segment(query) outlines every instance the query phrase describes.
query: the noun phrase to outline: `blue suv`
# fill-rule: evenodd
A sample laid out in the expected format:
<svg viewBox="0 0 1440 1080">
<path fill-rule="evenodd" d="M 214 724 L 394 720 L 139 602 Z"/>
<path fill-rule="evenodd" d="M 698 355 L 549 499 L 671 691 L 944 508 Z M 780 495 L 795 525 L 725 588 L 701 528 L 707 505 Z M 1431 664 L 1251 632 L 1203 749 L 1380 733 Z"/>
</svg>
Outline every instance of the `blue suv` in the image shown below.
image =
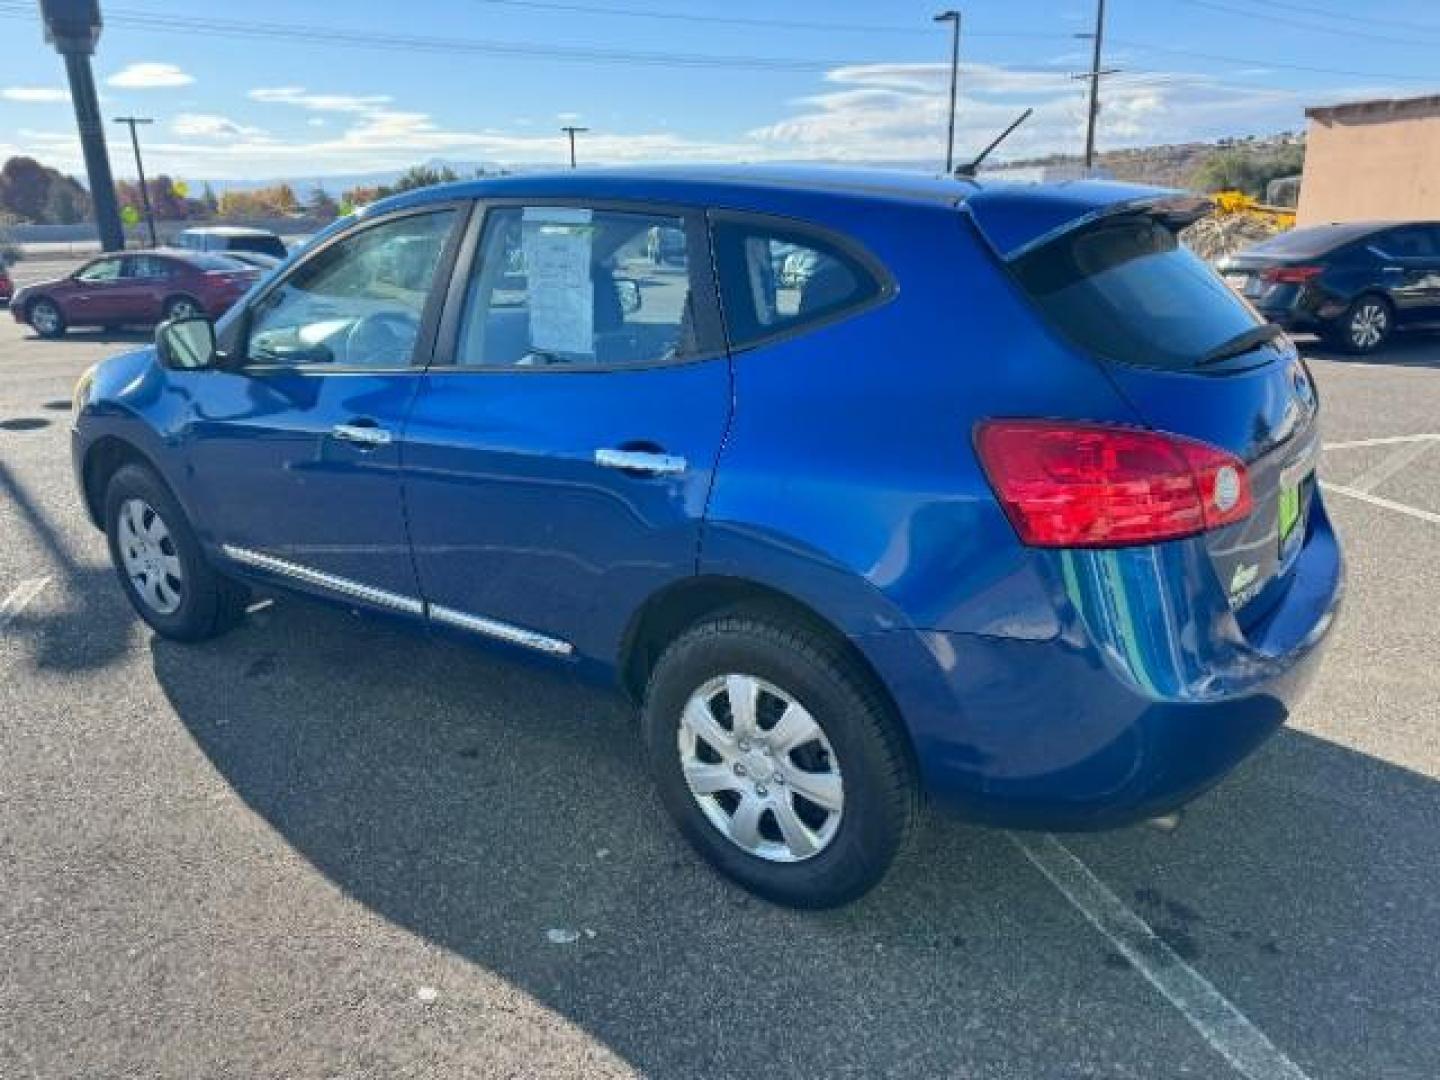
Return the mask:
<svg viewBox="0 0 1440 1080">
<path fill-rule="evenodd" d="M 1208 788 L 1284 722 L 1312 672 L 1341 597 L 1341 556 L 1316 483 L 1317 393 L 1295 349 L 1176 240 L 1205 204 L 1161 190 L 1092 183 L 1017 188 L 862 170 L 688 168 L 515 177 L 437 187 L 385 200 L 337 223 L 253 289 L 221 322 L 170 321 L 151 347 L 99 363 L 77 386 L 73 451 L 78 484 L 136 611 L 159 634 L 193 642 L 241 621 L 251 586 L 284 587 L 618 681 L 641 707 L 640 735 L 664 805 L 695 849 L 723 872 L 766 898 L 803 907 L 842 904 L 874 886 L 915 831 L 927 799 L 976 821 L 1017 828 L 1099 829 L 1166 813 Z"/>
</svg>

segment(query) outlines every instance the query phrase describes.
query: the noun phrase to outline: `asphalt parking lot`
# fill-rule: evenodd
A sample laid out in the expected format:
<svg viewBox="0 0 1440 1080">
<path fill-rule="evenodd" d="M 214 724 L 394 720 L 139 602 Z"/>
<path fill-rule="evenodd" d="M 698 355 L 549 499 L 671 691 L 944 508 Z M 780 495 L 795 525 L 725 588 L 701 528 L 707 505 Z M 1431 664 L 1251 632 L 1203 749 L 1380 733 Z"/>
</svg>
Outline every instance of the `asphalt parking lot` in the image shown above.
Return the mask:
<svg viewBox="0 0 1440 1080">
<path fill-rule="evenodd" d="M 1326 417 L 1328 502 L 1349 551 L 1349 601 L 1317 686 L 1291 725 L 1217 790 L 1195 803 L 1178 829 L 1025 839 L 937 820 L 916 853 L 871 898 L 840 912 L 798 915 L 753 900 L 704 869 L 666 824 L 642 768 L 629 714 L 620 701 L 553 675 L 297 600 L 277 600 L 221 641 L 188 648 L 155 639 L 131 614 L 71 488 L 67 442 L 70 387 L 85 365 L 146 336 L 76 334 L 59 343 L 38 341 L 0 312 L 0 1066 L 0 1077 L 873 1076 L 1057 1078 L 1284 1077 L 1433 1080 L 1440 1070 L 1440 576 L 1440 337 L 1405 341 L 1367 362 L 1315 355 Z"/>
</svg>

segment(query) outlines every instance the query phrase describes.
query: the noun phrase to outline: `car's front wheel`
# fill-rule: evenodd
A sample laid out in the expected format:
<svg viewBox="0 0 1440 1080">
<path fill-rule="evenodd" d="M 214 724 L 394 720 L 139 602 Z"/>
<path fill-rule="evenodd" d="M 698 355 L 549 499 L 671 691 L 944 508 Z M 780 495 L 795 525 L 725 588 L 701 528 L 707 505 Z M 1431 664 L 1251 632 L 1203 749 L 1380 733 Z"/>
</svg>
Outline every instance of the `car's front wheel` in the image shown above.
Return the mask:
<svg viewBox="0 0 1440 1080">
<path fill-rule="evenodd" d="M 47 298 L 40 298 L 31 303 L 26 313 L 29 323 L 39 336 L 46 338 L 57 338 L 63 335 L 66 329 L 66 322 L 62 312 L 55 302 Z"/>
<path fill-rule="evenodd" d="M 128 598 L 139 615 L 162 636 L 184 641 L 199 641 L 224 633 L 242 618 L 248 598 L 247 588 L 220 575 L 208 564 L 183 510 L 160 478 L 147 467 L 133 464 L 120 467 L 108 484 L 106 499 L 106 532 L 112 560 Z"/>
<path fill-rule="evenodd" d="M 736 614 L 705 622 L 687 631 L 664 652 L 650 679 L 642 720 L 647 753 L 663 802 L 684 835 L 711 864 L 748 889 L 772 901 L 807 908 L 831 907 L 859 898 L 882 878 L 919 823 L 919 790 L 907 746 L 890 708 L 856 661 L 819 632 L 783 617 Z"/>
<path fill-rule="evenodd" d="M 1366 354 L 1376 351 L 1389 339 L 1393 330 L 1394 316 L 1389 304 L 1379 296 L 1367 295 L 1357 299 L 1340 318 L 1330 336 L 1338 346 L 1351 353 Z"/>
</svg>

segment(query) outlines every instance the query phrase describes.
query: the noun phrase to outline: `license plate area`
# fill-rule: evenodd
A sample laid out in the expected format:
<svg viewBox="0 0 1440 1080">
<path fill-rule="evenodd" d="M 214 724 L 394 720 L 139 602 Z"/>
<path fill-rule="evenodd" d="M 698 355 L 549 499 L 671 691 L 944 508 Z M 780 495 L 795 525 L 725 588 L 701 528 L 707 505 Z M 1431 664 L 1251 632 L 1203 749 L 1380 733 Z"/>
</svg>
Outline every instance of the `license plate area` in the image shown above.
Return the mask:
<svg viewBox="0 0 1440 1080">
<path fill-rule="evenodd" d="M 1280 560 L 1282 565 L 1288 562 L 1297 549 L 1305 532 L 1304 523 L 1315 480 L 1314 469 L 1307 466 L 1304 470 L 1288 470 L 1282 474 L 1277 502 L 1277 528 Z"/>
</svg>

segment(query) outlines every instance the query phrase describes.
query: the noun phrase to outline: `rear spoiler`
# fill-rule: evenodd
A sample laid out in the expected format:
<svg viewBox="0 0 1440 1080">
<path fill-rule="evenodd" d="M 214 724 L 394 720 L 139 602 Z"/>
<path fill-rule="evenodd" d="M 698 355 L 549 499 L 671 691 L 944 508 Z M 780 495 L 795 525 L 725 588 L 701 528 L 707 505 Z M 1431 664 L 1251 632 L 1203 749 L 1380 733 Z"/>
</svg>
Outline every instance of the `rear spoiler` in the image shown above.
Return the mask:
<svg viewBox="0 0 1440 1080">
<path fill-rule="evenodd" d="M 1177 231 L 1208 214 L 1213 207 L 1212 198 L 1165 188 L 1092 181 L 1076 181 L 1049 185 L 1007 185 L 982 188 L 965 199 L 962 207 L 990 246 L 1003 261 L 1010 262 L 1066 234 L 1105 218 L 1142 213 Z"/>
</svg>

